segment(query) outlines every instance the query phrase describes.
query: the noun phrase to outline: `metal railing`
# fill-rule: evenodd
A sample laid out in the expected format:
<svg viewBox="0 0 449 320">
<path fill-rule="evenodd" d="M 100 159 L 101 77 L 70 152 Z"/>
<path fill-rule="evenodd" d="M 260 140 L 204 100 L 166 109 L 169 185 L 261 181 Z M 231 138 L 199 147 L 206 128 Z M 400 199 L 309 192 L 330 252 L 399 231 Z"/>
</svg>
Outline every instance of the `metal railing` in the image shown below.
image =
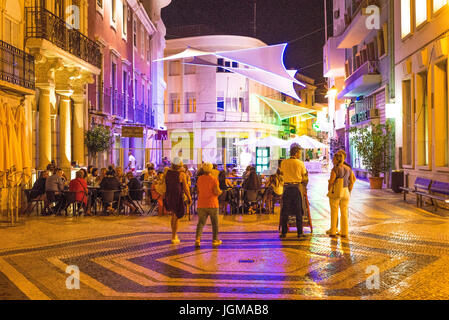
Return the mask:
<svg viewBox="0 0 449 320">
<path fill-rule="evenodd" d="M 366 62 L 353 72 L 346 78 L 345 83 L 347 85 L 351 83 L 362 76 L 368 74 L 378 74 L 379 72 L 379 61 L 366 61 Z"/>
<path fill-rule="evenodd" d="M 26 31 L 25 38 L 40 38 L 48 40 L 60 48 L 101 69 L 101 51 L 99 45 L 95 42 L 87 37 L 60 18 L 44 8 L 40 7 L 25 7 L 26 17 Z"/>
<path fill-rule="evenodd" d="M 142 104 L 137 104 L 136 102 L 135 115 L 134 122 L 136 123 L 145 124 L 145 106 Z"/>
<path fill-rule="evenodd" d="M 33 56 L 5 42 L 0 40 L 0 79 L 7 82 L 24 87 L 25 88 L 35 90 L 35 65 Z"/>
<path fill-rule="evenodd" d="M 133 99 L 130 97 L 128 97 L 127 102 L 127 112 L 126 119 L 127 119 L 134 122 L 135 117 L 134 110 L 134 106 Z"/>
</svg>

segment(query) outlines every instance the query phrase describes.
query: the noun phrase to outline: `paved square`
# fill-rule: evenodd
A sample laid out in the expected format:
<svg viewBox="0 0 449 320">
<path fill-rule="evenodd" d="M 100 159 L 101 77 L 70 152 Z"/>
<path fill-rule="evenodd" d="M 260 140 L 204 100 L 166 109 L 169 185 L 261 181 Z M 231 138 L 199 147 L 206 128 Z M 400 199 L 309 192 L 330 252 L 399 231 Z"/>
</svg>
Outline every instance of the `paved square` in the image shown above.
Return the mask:
<svg viewBox="0 0 449 320">
<path fill-rule="evenodd" d="M 172 245 L 170 240 L 169 217 L 87 217 L 75 218 L 53 217 L 23 217 L 21 225 L 11 228 L 1 228 L 0 240 L 0 299 L 449 299 L 447 270 L 449 247 L 449 211 L 439 209 L 436 213 L 416 208 L 412 196 L 406 204 L 401 196 L 387 190 L 370 190 L 365 182 L 357 182 L 350 203 L 350 239 L 330 238 L 324 234 L 329 224 L 329 206 L 326 196 L 327 175 L 312 175 L 309 190 L 314 230 L 303 240 L 298 240 L 293 231 L 282 241 L 278 235 L 279 214 L 271 215 L 250 215 L 220 216 L 220 234 L 223 244 L 217 248 L 212 247 L 210 223 L 206 226 L 200 249 L 194 246 L 194 241 L 197 218 L 183 219 L 180 225 L 180 245 Z M 66 288 L 67 266 L 77 266 L 80 271 L 80 290 L 70 290 Z M 371 273 L 370 268 L 379 269 L 379 285 L 378 289 L 367 286 L 367 279 Z"/>
</svg>

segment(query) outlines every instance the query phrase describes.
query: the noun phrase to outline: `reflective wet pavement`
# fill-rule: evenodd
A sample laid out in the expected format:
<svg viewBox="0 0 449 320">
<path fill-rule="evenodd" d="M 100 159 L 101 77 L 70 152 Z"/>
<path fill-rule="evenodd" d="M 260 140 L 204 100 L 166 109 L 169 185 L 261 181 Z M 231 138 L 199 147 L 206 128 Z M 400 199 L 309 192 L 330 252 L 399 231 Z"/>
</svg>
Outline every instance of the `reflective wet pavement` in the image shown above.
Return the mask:
<svg viewBox="0 0 449 320">
<path fill-rule="evenodd" d="M 406 204 L 401 196 L 389 191 L 370 190 L 365 182 L 357 182 L 350 204 L 350 239 L 330 238 L 325 235 L 328 225 L 329 210 L 326 195 L 327 175 L 311 175 L 309 194 L 314 229 L 312 234 L 306 227 L 307 238 L 297 240 L 293 231 L 284 239 L 278 239 L 278 211 L 273 215 L 252 215 L 220 216 L 220 234 L 223 244 L 217 248 L 212 247 L 210 223 L 205 228 L 201 248 L 194 248 L 194 238 L 197 219 L 183 219 L 180 225 L 180 245 L 170 244 L 169 217 L 83 217 L 79 218 L 45 217 L 22 218 L 22 224 L 13 228 L 2 228 L 0 232 L 0 299 L 449 299 L 449 284 L 447 267 L 449 260 L 449 211 L 440 209 L 436 212 L 416 208 L 412 196 Z M 80 271 L 80 288 L 69 290 L 66 285 L 67 266 L 77 266 Z"/>
</svg>

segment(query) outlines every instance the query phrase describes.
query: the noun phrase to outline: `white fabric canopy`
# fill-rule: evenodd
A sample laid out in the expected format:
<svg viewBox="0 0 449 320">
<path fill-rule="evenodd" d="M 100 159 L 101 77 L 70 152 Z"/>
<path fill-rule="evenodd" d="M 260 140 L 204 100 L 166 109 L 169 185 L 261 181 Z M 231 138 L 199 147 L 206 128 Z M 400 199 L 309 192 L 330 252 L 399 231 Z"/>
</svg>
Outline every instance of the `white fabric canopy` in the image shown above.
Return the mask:
<svg viewBox="0 0 449 320">
<path fill-rule="evenodd" d="M 283 145 L 283 147 L 287 148 L 291 146 L 290 145 L 294 143 L 298 143 L 303 149 L 318 149 L 329 148 L 329 146 L 318 141 L 306 135 L 301 135 L 303 136 L 297 137 L 287 141 L 288 142 Z"/>
<path fill-rule="evenodd" d="M 302 83 L 292 76 L 292 70 L 288 71 L 285 67 L 283 62 L 284 52 L 287 46 L 287 43 L 282 44 L 246 49 L 222 52 L 217 52 L 216 55 L 225 58 L 230 59 L 249 66 L 266 71 L 287 79 L 300 85 L 302 85 Z"/>
<path fill-rule="evenodd" d="M 163 61 L 193 58 L 193 60 L 186 63 L 189 64 L 212 67 L 220 67 L 224 69 L 246 77 L 301 101 L 296 92 L 294 85 L 295 84 L 305 87 L 305 85 L 294 77 L 296 70 L 287 70 L 283 62 L 283 57 L 287 44 L 280 44 L 276 45 L 246 49 L 229 51 L 215 52 L 209 52 L 191 48 L 190 47 L 180 53 L 161 59 L 154 61 Z M 237 62 L 242 65 L 238 68 L 227 67 L 212 63 L 203 59 L 198 58 L 198 56 L 206 56 L 212 55 Z"/>
<path fill-rule="evenodd" d="M 261 96 L 256 96 L 263 101 L 268 105 L 277 113 L 281 120 L 287 119 L 295 116 L 308 114 L 314 112 L 315 110 L 302 107 L 287 103 L 287 102 L 277 100 Z"/>
<path fill-rule="evenodd" d="M 249 138 L 247 139 L 241 140 L 237 142 L 234 143 L 234 145 L 239 146 L 243 146 L 253 143 L 258 139 L 256 138 Z"/>
<path fill-rule="evenodd" d="M 215 53 L 213 52 L 209 52 L 196 49 L 189 47 L 187 49 L 179 53 L 163 58 L 155 60 L 152 62 L 164 61 L 175 60 L 189 58 L 195 57 L 197 56 L 212 55 Z"/>
</svg>

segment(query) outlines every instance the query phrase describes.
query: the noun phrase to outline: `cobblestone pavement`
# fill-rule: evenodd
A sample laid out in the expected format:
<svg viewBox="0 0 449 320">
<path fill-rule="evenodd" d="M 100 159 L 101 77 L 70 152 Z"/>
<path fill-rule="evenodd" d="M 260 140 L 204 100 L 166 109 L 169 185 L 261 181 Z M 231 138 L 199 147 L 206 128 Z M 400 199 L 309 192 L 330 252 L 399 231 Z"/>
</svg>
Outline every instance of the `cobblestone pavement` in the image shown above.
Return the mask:
<svg viewBox="0 0 449 320">
<path fill-rule="evenodd" d="M 350 239 L 330 238 L 325 235 L 329 222 L 329 208 L 326 193 L 327 175 L 312 175 L 309 189 L 313 226 L 313 234 L 306 228 L 307 238 L 299 241 L 293 231 L 282 241 L 278 235 L 278 214 L 220 216 L 220 234 L 223 244 L 217 248 L 212 248 L 210 224 L 205 227 L 201 248 L 195 248 L 194 240 L 197 218 L 183 219 L 180 224 L 180 245 L 170 244 L 169 217 L 131 217 L 127 216 L 66 218 L 62 217 L 23 217 L 19 226 L 0 229 L 0 299 L 449 299 L 449 280 L 447 268 L 449 261 L 449 211 L 441 209 L 437 211 L 417 209 L 411 196 L 405 204 L 401 196 L 389 191 L 369 190 L 367 183 L 358 180 L 350 204 Z M 80 269 L 80 290 L 68 290 L 66 267 L 75 265 Z M 374 277 L 368 278 L 375 269 L 379 270 L 378 287 Z"/>
</svg>

